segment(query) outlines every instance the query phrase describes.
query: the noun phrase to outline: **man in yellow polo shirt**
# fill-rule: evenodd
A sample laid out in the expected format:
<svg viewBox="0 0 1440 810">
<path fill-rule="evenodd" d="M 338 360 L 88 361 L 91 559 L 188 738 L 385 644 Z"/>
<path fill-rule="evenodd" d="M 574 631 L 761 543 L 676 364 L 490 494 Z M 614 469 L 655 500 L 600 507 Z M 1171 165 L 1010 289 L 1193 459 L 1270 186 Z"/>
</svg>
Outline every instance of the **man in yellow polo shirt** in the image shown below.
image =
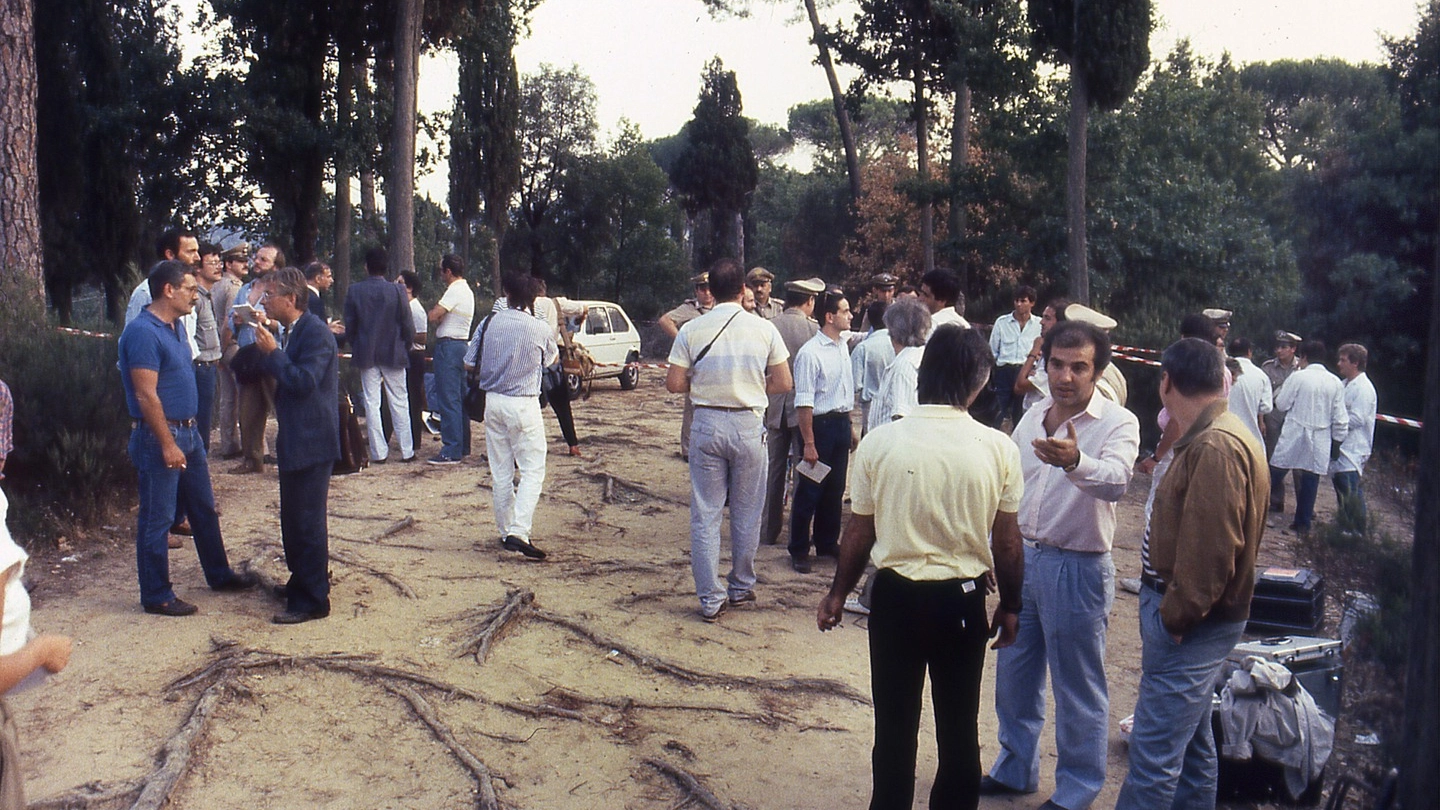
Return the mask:
<svg viewBox="0 0 1440 810">
<path fill-rule="evenodd" d="M 930 674 L 940 766 L 930 794 L 930 808 L 976 806 L 981 776 L 977 720 L 986 638 L 999 632 L 994 648 L 1007 646 L 1016 638 L 1024 567 L 1023 549 L 1017 514 L 1024 487 L 1019 449 L 1007 436 L 974 420 L 966 410 L 988 380 L 993 361 L 984 338 L 975 331 L 948 324 L 937 329 L 928 342 L 918 373 L 918 408 L 903 419 L 878 426 L 859 445 L 850 473 L 852 516 L 843 539 L 835 578 L 816 615 L 822 632 L 840 623 L 845 596 L 856 586 L 868 557 L 877 568 L 868 626 L 875 719 L 872 808 L 911 808 L 922 697 L 926 671 Z M 986 572 L 994 570 L 1000 601 L 991 621 L 986 618 Z"/>
</svg>

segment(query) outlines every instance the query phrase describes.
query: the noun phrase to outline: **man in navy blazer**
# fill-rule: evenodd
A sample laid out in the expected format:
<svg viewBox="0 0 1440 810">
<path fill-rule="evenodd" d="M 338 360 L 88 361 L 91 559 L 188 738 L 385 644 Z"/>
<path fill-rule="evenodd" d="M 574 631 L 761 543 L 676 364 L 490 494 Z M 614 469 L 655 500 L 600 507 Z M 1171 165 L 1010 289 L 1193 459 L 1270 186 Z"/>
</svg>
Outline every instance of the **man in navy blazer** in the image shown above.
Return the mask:
<svg viewBox="0 0 1440 810">
<path fill-rule="evenodd" d="M 315 315 L 307 312 L 308 292 L 302 272 L 288 267 L 266 280 L 266 312 L 285 326 L 285 344 L 282 348 L 268 329 L 257 330 L 257 346 L 264 355 L 264 368 L 276 381 L 275 407 L 278 425 L 276 446 L 279 480 L 282 541 L 291 577 L 283 589 L 288 609 L 272 618 L 276 624 L 295 624 L 329 616 L 327 502 L 332 465 L 340 456 L 338 413 L 338 346 L 328 327 Z"/>
<path fill-rule="evenodd" d="M 352 365 L 360 371 L 365 403 L 366 424 L 372 463 L 385 463 L 389 450 L 382 428 L 380 409 L 382 383 L 389 400 L 393 426 L 410 425 L 406 375 L 414 329 L 409 305 L 401 288 L 387 279 L 388 258 L 384 248 L 375 247 L 366 252 L 365 261 L 368 277 L 350 286 L 344 305 L 344 328 L 352 353 Z M 411 432 L 398 429 L 395 433 L 400 447 L 402 461 L 414 461 L 415 455 Z"/>
</svg>

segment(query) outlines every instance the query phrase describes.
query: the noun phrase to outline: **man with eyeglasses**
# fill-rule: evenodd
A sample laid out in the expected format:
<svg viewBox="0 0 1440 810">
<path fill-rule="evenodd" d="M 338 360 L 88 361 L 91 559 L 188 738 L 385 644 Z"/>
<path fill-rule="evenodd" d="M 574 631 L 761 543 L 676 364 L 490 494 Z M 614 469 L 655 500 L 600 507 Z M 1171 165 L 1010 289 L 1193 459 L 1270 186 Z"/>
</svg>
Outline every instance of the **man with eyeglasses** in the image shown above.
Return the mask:
<svg viewBox="0 0 1440 810">
<path fill-rule="evenodd" d="M 708 272 L 702 272 L 692 278 L 696 298 L 686 300 L 680 305 L 659 318 L 658 325 L 673 342 L 684 324 L 711 310 L 715 305 L 715 300 L 710 290 Z M 681 434 L 681 458 L 688 463 L 689 457 L 690 435 L 694 412 L 694 406 L 687 392 L 684 405 Z"/>
</svg>

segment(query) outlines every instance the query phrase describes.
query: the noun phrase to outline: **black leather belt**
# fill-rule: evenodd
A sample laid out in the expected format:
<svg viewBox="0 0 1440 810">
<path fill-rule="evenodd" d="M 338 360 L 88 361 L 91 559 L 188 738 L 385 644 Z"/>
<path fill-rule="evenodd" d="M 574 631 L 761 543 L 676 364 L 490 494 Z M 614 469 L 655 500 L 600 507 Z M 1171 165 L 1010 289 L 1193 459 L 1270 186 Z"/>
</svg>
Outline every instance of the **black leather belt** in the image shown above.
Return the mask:
<svg viewBox="0 0 1440 810">
<path fill-rule="evenodd" d="M 850 419 L 850 411 L 833 411 L 821 414 L 817 414 L 812 417 L 814 421 L 833 419 L 841 419 L 839 418 Z"/>
<path fill-rule="evenodd" d="M 1142 585 L 1149 587 L 1162 595 L 1166 594 L 1167 584 L 1164 580 L 1146 573 L 1142 573 L 1141 580 Z"/>
<path fill-rule="evenodd" d="M 196 426 L 196 420 L 192 418 L 183 420 L 166 420 L 167 424 L 174 427 L 188 428 L 192 428 Z M 141 420 L 132 420 L 132 429 L 138 429 L 146 424 Z"/>
<path fill-rule="evenodd" d="M 195 360 L 194 363 L 199 366 L 214 366 L 217 364 L 218 360 Z"/>
</svg>

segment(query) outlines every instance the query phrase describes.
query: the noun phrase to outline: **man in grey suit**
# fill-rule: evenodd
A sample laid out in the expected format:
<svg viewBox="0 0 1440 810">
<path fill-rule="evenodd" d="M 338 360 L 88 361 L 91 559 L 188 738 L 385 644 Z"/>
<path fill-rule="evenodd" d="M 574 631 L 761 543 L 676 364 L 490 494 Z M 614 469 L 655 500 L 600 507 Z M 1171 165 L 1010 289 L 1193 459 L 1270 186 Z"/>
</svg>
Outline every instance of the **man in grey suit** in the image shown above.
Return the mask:
<svg viewBox="0 0 1440 810">
<path fill-rule="evenodd" d="M 284 268 L 267 281 L 267 314 L 285 326 L 285 344 L 282 348 L 268 329 L 257 330 L 256 345 L 264 355 L 263 368 L 276 382 L 275 407 L 278 426 L 276 445 L 279 483 L 282 541 L 291 578 L 282 589 L 288 608 L 272 618 L 276 624 L 295 624 L 329 616 L 327 503 L 330 474 L 340 454 L 338 415 L 338 360 L 336 340 L 326 324 L 306 310 L 309 298 L 303 273 L 293 268 Z"/>
<path fill-rule="evenodd" d="M 380 409 L 382 384 L 389 401 L 393 426 L 410 425 L 406 374 L 414 331 L 409 305 L 402 288 L 387 279 L 388 257 L 384 248 L 375 247 L 366 252 L 365 262 L 368 278 L 349 287 L 344 306 L 344 327 L 352 352 L 352 365 L 361 372 L 371 463 L 386 463 L 389 447 L 383 432 Z M 400 449 L 402 462 L 415 461 L 415 454 L 411 432 L 397 429 L 395 433 Z"/>
</svg>

